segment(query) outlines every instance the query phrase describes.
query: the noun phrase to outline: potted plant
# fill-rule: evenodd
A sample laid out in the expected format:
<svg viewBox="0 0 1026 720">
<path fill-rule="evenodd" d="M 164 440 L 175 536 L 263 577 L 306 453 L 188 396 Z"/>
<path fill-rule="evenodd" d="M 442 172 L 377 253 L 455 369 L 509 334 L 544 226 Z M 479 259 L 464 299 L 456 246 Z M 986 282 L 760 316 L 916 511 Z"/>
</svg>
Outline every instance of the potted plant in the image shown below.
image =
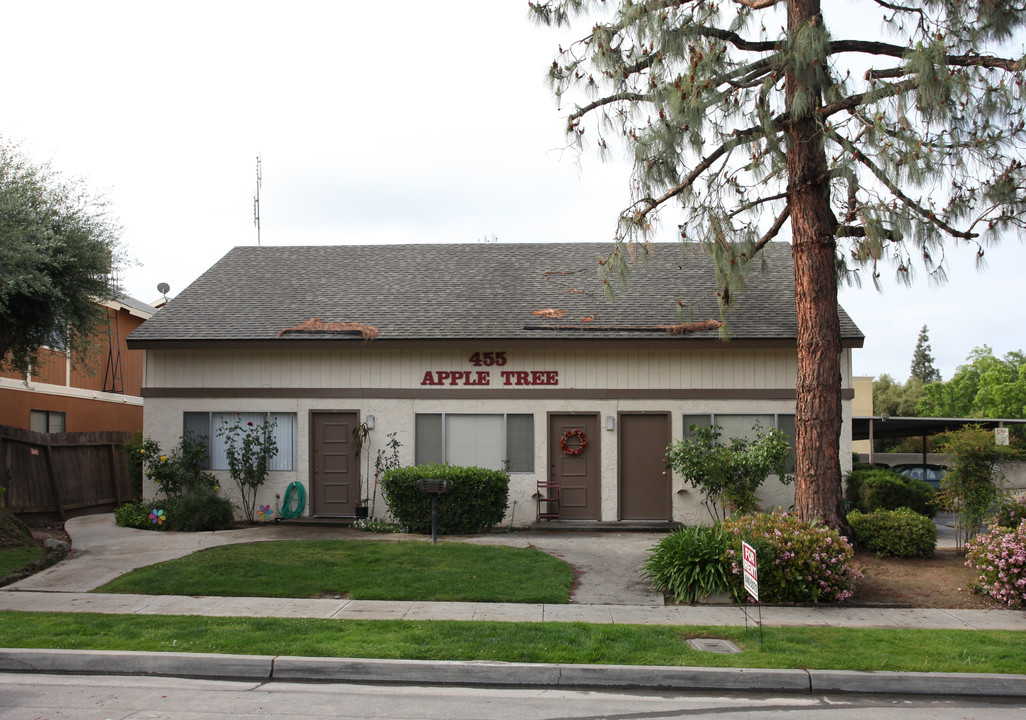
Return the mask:
<svg viewBox="0 0 1026 720">
<path fill-rule="evenodd" d="M 366 519 L 369 515 L 369 506 L 370 500 L 367 498 L 363 498 L 357 501 L 355 509 L 355 515 L 357 519 Z"/>
</svg>

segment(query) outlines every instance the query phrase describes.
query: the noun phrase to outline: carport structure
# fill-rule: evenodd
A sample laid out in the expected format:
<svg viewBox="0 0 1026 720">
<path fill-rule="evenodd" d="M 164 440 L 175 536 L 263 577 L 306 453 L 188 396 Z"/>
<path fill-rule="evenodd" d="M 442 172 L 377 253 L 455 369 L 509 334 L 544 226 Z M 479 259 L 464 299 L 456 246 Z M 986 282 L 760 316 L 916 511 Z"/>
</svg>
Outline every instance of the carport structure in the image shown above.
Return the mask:
<svg viewBox="0 0 1026 720">
<path fill-rule="evenodd" d="M 1009 427 L 1015 425 L 1026 425 L 1026 419 L 949 418 L 902 417 L 880 416 L 852 417 L 852 440 L 870 440 L 869 462 L 873 461 L 873 440 L 879 438 L 923 437 L 923 464 L 927 464 L 926 438 L 941 433 L 957 430 L 967 426 L 977 426 L 989 429 Z"/>
</svg>

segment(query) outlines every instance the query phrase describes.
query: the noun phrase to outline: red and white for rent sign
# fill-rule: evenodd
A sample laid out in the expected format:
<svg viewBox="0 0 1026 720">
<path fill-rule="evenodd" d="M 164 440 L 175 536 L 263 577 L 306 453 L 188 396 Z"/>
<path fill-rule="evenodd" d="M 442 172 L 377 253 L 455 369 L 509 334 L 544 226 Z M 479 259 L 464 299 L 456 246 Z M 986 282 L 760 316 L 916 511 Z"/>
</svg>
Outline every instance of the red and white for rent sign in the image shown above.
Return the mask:
<svg viewBox="0 0 1026 720">
<path fill-rule="evenodd" d="M 758 587 L 757 561 L 756 552 L 754 548 L 746 542 L 742 541 L 743 559 L 743 578 L 746 591 L 757 601 L 759 600 Z"/>
</svg>

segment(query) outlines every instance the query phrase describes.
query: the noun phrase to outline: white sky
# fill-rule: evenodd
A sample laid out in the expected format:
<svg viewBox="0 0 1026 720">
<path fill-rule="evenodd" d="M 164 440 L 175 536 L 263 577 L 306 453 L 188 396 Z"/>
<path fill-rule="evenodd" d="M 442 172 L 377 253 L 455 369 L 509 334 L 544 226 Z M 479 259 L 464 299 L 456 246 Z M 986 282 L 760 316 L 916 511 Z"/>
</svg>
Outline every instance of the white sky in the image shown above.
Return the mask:
<svg viewBox="0 0 1026 720">
<path fill-rule="evenodd" d="M 349 244 L 411 242 L 473 242 L 493 235 L 503 242 L 595 241 L 612 237 L 618 211 L 629 199 L 627 168 L 564 150 L 563 119 L 543 80 L 558 46 L 574 38 L 568 32 L 541 28 L 527 21 L 527 0 L 393 0 L 387 3 L 336 1 L 245 2 L 180 0 L 174 3 L 85 1 L 8 2 L 2 4 L 5 31 L 0 53 L 4 73 L 0 135 L 19 143 L 29 157 L 86 180 L 89 187 L 106 195 L 124 228 L 123 242 L 134 265 L 122 276 L 128 294 L 145 301 L 154 301 L 161 281 L 178 293 L 234 246 L 257 242 L 252 213 L 257 155 L 263 158 L 262 244 Z M 910 290 L 891 284 L 882 295 L 870 287 L 842 291 L 841 303 L 867 336 L 865 348 L 855 352 L 854 373 L 906 379 L 919 328 L 927 323 L 936 365 L 946 380 L 974 347 L 988 343 L 999 354 L 1026 347 L 1026 303 L 1020 290 L 1025 246 L 1014 237 L 988 252 L 989 270 L 976 273 L 971 252 L 949 252 L 950 283 L 937 289 L 920 280 Z M 666 211 L 659 239 L 672 240 L 677 225 Z"/>
</svg>

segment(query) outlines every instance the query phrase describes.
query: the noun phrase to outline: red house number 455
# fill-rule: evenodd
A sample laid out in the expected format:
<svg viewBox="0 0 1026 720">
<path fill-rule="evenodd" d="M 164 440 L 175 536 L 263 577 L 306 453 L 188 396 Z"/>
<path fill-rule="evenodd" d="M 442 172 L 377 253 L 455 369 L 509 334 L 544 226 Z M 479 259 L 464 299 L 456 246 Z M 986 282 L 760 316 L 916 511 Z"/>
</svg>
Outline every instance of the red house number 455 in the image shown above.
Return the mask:
<svg viewBox="0 0 1026 720">
<path fill-rule="evenodd" d="M 470 364 L 479 367 L 484 366 L 488 367 L 493 366 L 503 366 L 507 364 L 506 351 L 487 351 L 485 352 L 474 352 L 469 359 Z"/>
</svg>

